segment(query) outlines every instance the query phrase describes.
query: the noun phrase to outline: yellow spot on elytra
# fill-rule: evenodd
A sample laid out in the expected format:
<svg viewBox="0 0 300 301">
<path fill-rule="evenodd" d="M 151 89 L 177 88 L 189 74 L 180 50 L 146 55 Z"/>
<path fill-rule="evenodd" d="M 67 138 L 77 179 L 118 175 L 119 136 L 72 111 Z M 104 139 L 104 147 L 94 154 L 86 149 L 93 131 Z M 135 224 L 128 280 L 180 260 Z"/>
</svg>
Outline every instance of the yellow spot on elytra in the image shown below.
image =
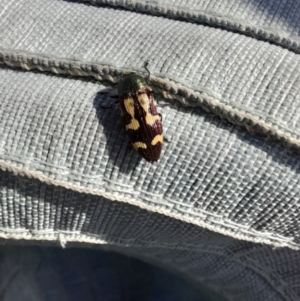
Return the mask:
<svg viewBox="0 0 300 301">
<path fill-rule="evenodd" d="M 131 117 L 132 118 L 129 124 L 126 125 L 126 130 L 130 129 L 135 130 L 137 130 L 140 126 L 138 120 L 134 118 L 135 109 L 134 108 L 134 100 L 131 98 L 129 98 L 124 100 L 124 105 L 127 112 Z"/>
<path fill-rule="evenodd" d="M 160 118 L 159 115 L 155 115 L 155 116 L 149 113 L 149 99 L 147 94 L 143 93 L 143 94 L 138 95 L 138 100 L 143 109 L 146 113 L 145 119 L 146 123 L 146 124 L 150 125 L 154 124 L 156 120 L 159 120 L 160 122 Z"/>
<path fill-rule="evenodd" d="M 156 145 L 158 142 L 163 143 L 163 135 L 157 135 L 152 139 L 151 144 L 152 145 Z"/>
<path fill-rule="evenodd" d="M 147 145 L 145 143 L 141 142 L 134 142 L 136 143 L 132 143 L 132 144 L 135 150 L 136 148 L 136 151 L 139 147 L 140 148 L 146 149 L 147 147 Z"/>
</svg>

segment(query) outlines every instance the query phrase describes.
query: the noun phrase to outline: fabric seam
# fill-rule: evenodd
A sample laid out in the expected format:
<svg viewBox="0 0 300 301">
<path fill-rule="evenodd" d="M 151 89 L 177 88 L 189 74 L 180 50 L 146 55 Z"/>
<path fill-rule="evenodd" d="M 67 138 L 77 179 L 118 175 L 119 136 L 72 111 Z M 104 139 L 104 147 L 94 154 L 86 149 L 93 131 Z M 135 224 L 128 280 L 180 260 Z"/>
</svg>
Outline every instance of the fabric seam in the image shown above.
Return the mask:
<svg viewBox="0 0 300 301">
<path fill-rule="evenodd" d="M 191 23 L 200 24 L 229 31 L 247 36 L 259 40 L 265 41 L 291 51 L 297 54 L 300 54 L 300 42 L 296 41 L 288 36 L 278 32 L 274 29 L 255 26 L 248 21 L 237 19 L 233 16 L 227 16 L 229 17 L 195 9 L 192 10 L 186 7 L 171 5 L 166 6 L 160 5 L 156 2 L 143 1 L 141 0 L 137 1 L 133 0 L 129 1 L 119 0 L 83 0 L 77 2 L 88 3 L 95 6 L 104 5 L 111 7 L 122 8 L 131 11 L 135 11 L 139 13 L 143 13 Z"/>
<path fill-rule="evenodd" d="M 216 97 L 212 96 L 206 91 L 196 91 L 185 86 L 177 82 L 164 78 L 150 76 L 150 83 L 156 91 L 160 93 L 165 99 L 178 101 L 184 105 L 190 107 L 200 107 L 208 112 L 225 119 L 231 123 L 244 128 L 251 134 L 259 134 L 269 139 L 280 143 L 285 148 L 292 147 L 296 152 L 300 153 L 300 140 L 281 130 L 279 124 L 271 124 L 248 112 L 239 109 L 230 105 L 221 103 Z M 64 75 L 84 78 L 91 77 L 97 80 L 102 81 L 106 80 L 112 83 L 116 83 L 121 75 L 128 70 L 121 70 L 108 65 L 96 64 L 65 59 L 51 58 L 30 54 L 13 52 L 6 50 L 0 49 L 0 65 L 16 68 L 20 68 L 24 70 L 38 70 L 42 72 L 50 72 L 57 75 Z"/>
<path fill-rule="evenodd" d="M 36 179 L 46 184 L 64 188 L 81 193 L 93 195 L 101 196 L 109 200 L 133 205 L 151 212 L 155 212 L 185 222 L 196 225 L 215 232 L 238 239 L 258 243 L 263 243 L 277 247 L 288 247 L 295 250 L 299 250 L 300 248 L 299 244 L 295 243 L 293 238 L 284 238 L 284 241 L 278 237 L 271 237 L 265 233 L 260 233 L 256 231 L 251 231 L 247 228 L 247 235 L 243 233 L 243 229 L 239 229 L 231 227 L 225 224 L 219 225 L 217 223 L 213 225 L 198 218 L 191 216 L 185 216 L 177 212 L 170 212 L 170 210 L 162 208 L 158 208 L 150 204 L 147 204 L 141 201 L 126 197 L 119 196 L 118 194 L 111 193 L 101 190 L 77 185 L 48 177 L 39 172 L 24 169 L 17 167 L 12 164 L 0 160 L 0 169 L 4 171 L 8 171 L 17 176 L 22 176 Z"/>
</svg>

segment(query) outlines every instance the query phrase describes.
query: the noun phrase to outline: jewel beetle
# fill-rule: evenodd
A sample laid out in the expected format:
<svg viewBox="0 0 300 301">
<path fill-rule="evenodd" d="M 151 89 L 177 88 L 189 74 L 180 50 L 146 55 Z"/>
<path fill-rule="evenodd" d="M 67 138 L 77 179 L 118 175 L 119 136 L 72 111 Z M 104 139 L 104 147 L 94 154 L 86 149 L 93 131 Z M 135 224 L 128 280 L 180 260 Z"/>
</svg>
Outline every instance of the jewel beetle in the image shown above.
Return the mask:
<svg viewBox="0 0 300 301">
<path fill-rule="evenodd" d="M 146 160 L 152 163 L 153 162 L 158 161 L 161 153 L 163 141 L 163 137 L 162 120 L 161 116 L 157 111 L 154 101 L 153 91 L 148 85 L 143 77 L 134 73 L 124 74 L 118 83 L 118 87 L 119 103 L 125 123 L 125 129 L 128 135 L 133 148 Z"/>
</svg>

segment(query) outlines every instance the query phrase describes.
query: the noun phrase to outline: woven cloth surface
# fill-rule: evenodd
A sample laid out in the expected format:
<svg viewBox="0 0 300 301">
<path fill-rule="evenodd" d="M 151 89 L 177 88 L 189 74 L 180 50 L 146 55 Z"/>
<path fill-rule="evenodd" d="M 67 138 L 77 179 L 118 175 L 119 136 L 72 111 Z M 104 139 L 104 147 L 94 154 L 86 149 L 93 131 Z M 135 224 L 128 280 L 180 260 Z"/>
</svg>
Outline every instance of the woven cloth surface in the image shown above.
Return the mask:
<svg viewBox="0 0 300 301">
<path fill-rule="evenodd" d="M 144 12 L 173 19 L 178 19 L 190 22 L 208 25 L 234 31 L 260 39 L 265 40 L 298 53 L 300 52 L 300 20 L 299 22 L 300 7 L 298 2 L 293 0 L 276 2 L 272 0 L 257 1 L 231 0 L 217 1 L 203 0 L 199 1 L 195 0 L 190 1 L 174 0 L 166 0 L 162 1 L 150 0 L 133 0 L 129 2 L 121 0 L 85 0 L 88 2 L 97 5 L 108 5 L 114 7 L 119 7 L 140 12 Z"/>
<path fill-rule="evenodd" d="M 169 258 L 170 265 L 221 293 L 230 300 L 296 300 L 300 299 L 299 282 L 299 251 L 300 243 L 299 210 L 300 88 L 299 21 L 295 16 L 299 8 L 294 1 L 286 1 L 284 6 L 275 2 L 225 2 L 221 5 L 196 1 L 130 2 L 127 7 L 124 1 L 94 1 L 95 6 L 83 2 L 47 0 L 5 0 L 0 2 L 0 166 L 1 170 L 0 233 L 2 238 L 41 240 L 59 240 L 63 246 L 69 241 L 128 246 L 134 251 L 162 261 Z M 157 91 L 157 99 L 170 99 L 162 109 L 164 131 L 170 140 L 164 147 L 159 163 L 149 165 L 133 151 L 127 152 L 128 140 L 123 129 L 118 106 L 103 110 L 102 105 L 113 101 L 111 94 L 120 75 L 126 71 L 144 72 L 142 65 L 149 59 L 151 74 L 150 82 Z M 209 261 L 211 266 L 209 277 L 206 265 Z M 273 246 L 286 248 L 273 251 Z M 187 10 L 194 11 L 190 19 Z"/>
<path fill-rule="evenodd" d="M 15 225 L 6 227 L 6 238 L 51 241 L 59 241 L 62 246 L 67 246 L 71 243 L 90 243 L 94 245 L 115 246 L 114 250 L 124 252 L 144 260 L 154 261 L 161 266 L 165 266 L 191 278 L 230 300 L 298 300 L 300 293 L 298 284 L 300 265 L 299 252 L 288 248 L 275 248 L 265 245 L 236 240 L 188 223 L 156 213 L 147 211 L 135 206 L 118 202 L 112 202 L 102 197 L 87 195 L 22 177 L 17 177 L 6 171 L 1 173 L 1 194 L 6 203 L 2 202 L 3 214 L 0 220 Z M 7 217 L 12 216 L 24 216 L 17 222 Z"/>
<path fill-rule="evenodd" d="M 125 301 L 136 300 L 155 301 L 160 300 L 171 301 L 178 300 L 201 301 L 223 301 L 224 299 L 204 289 L 200 289 L 188 280 L 163 269 L 129 257 L 120 255 L 115 252 L 107 252 L 98 250 L 78 249 L 63 250 L 51 247 L 34 247 L 6 246 L 0 249 L 0 275 L 1 279 L 0 292 L 2 301 L 35 301 L 47 300 L 51 301 L 60 300 L 71 301 L 94 300 Z M 124 277 L 127 281 L 123 281 Z"/>
</svg>

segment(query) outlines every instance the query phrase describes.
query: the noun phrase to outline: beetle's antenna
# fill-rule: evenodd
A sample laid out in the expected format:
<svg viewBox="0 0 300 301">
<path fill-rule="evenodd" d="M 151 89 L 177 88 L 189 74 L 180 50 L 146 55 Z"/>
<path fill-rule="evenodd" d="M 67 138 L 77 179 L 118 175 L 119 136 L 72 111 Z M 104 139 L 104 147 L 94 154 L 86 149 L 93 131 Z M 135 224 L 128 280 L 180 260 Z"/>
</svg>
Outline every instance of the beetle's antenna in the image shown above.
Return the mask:
<svg viewBox="0 0 300 301">
<path fill-rule="evenodd" d="M 146 80 L 146 81 L 148 85 L 150 78 L 150 74 L 151 76 L 149 69 L 147 68 L 149 64 L 149 60 L 146 60 L 144 64 L 144 67 L 148 74 L 148 77 L 147 75 Z"/>
</svg>

